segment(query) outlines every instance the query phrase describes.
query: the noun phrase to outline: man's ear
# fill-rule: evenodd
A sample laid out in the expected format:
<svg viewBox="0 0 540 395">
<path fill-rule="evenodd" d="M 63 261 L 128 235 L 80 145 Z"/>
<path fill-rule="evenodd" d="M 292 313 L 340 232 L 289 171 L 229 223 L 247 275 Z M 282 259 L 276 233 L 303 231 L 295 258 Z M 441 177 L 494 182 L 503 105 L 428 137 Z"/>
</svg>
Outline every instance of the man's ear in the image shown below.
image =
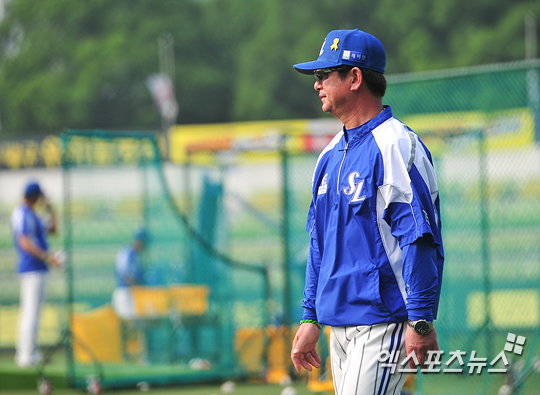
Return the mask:
<svg viewBox="0 0 540 395">
<path fill-rule="evenodd" d="M 358 67 L 354 67 L 351 71 L 349 77 L 351 80 L 351 90 L 359 90 L 361 85 L 362 85 L 363 80 L 363 76 L 361 71 Z"/>
</svg>

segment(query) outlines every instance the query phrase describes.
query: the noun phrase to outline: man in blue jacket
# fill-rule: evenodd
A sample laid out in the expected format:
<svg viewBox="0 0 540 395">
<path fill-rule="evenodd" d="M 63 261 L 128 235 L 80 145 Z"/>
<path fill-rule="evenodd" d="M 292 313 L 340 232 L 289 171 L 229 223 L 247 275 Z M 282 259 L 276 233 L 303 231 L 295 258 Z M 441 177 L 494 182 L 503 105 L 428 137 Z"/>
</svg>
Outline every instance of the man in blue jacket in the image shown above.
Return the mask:
<svg viewBox="0 0 540 395">
<path fill-rule="evenodd" d="M 443 254 L 438 187 L 430 153 L 413 131 L 393 116 L 391 108 L 381 102 L 387 88 L 384 73 L 386 61 L 385 51 L 380 41 L 368 33 L 356 29 L 331 31 L 327 36 L 317 60 L 293 65 L 298 72 L 316 76 L 314 88 L 319 94 L 323 110 L 341 120 L 344 126 L 319 156 L 312 179 L 312 200 L 308 215 L 307 230 L 311 236 L 303 303 L 304 313 L 293 343 L 291 357 L 296 369 L 318 367 L 321 361 L 315 349 L 322 324 L 331 326 L 330 349 L 335 392 L 340 395 L 394 394 L 399 392 L 407 376 L 406 372 L 390 369 L 385 357 L 399 355 L 400 362 L 410 355 L 408 368 L 424 367 L 428 352 L 439 350 L 433 321 L 436 317 L 442 280 Z"/>
<path fill-rule="evenodd" d="M 19 275 L 21 287 L 20 292 L 20 305 L 17 350 L 15 359 L 19 367 L 24 368 L 34 366 L 40 362 L 41 358 L 37 343 L 40 315 L 46 296 L 47 275 L 50 267 L 61 267 L 61 263 L 55 255 L 50 254 L 46 235 L 56 233 L 56 218 L 51 204 L 45 197 L 39 184 L 35 182 L 29 182 L 25 188 L 23 202 L 15 208 L 11 216 L 11 226 L 14 242 L 18 255 L 18 264 L 17 271 Z M 49 218 L 46 222 L 36 214 L 35 208 L 40 201 L 48 213 Z"/>
</svg>

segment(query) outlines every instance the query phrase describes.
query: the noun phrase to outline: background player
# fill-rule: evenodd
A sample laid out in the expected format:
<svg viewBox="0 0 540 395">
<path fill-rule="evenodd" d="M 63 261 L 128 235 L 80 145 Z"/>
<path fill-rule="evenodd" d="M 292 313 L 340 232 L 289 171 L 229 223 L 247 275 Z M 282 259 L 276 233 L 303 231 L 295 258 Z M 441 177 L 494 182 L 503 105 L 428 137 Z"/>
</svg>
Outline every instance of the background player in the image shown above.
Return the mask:
<svg viewBox="0 0 540 395">
<path fill-rule="evenodd" d="M 114 292 L 112 300 L 113 307 L 117 314 L 120 318 L 128 320 L 137 318 L 131 294 L 131 286 L 144 285 L 144 274 L 141 255 L 145 248 L 148 240 L 148 236 L 146 230 L 142 229 L 135 233 L 132 243 L 130 245 L 123 248 L 118 252 L 115 264 L 115 271 L 117 282 L 117 286 Z"/>
<path fill-rule="evenodd" d="M 15 244 L 18 254 L 18 271 L 21 285 L 20 292 L 20 306 L 17 349 L 15 359 L 19 367 L 29 367 L 38 364 L 41 358 L 37 345 L 37 339 L 39 323 L 42 306 L 45 300 L 48 266 L 61 267 L 58 258 L 50 254 L 47 239 L 47 233 L 56 233 L 56 218 L 52 206 L 43 193 L 38 183 L 32 181 L 25 187 L 23 202 L 13 212 L 11 218 L 11 225 Z M 39 200 L 47 211 L 49 217 L 47 221 L 42 220 L 34 211 Z"/>
<path fill-rule="evenodd" d="M 440 227 L 438 188 L 430 154 L 414 132 L 392 116 L 392 109 L 381 102 L 387 88 L 384 72 L 387 57 L 379 39 L 357 29 L 331 31 L 327 36 L 317 60 L 295 65 L 296 71 L 316 76 L 314 87 L 321 99 L 322 109 L 340 119 L 345 126 L 320 154 L 314 173 L 312 187 L 313 198 L 308 214 L 307 229 L 311 237 L 303 302 L 304 313 L 292 347 L 291 358 L 297 370 L 319 367 L 321 360 L 314 348 L 319 337 L 320 323 L 331 326 L 330 350 L 334 387 L 337 394 L 398 394 L 407 376 L 402 373 L 391 374 L 390 369 L 381 367 L 380 357 L 382 352 L 404 355 L 414 351 L 422 368 L 427 350 L 439 350 L 433 321 L 436 317 L 442 277 L 443 255 Z"/>
</svg>

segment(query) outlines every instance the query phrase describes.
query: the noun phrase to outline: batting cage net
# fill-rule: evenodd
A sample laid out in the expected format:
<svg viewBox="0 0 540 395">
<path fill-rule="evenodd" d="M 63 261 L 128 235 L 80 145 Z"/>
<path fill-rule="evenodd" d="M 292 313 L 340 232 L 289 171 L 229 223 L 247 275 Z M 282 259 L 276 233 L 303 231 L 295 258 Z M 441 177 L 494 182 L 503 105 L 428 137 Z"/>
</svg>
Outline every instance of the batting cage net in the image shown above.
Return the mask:
<svg viewBox="0 0 540 395">
<path fill-rule="evenodd" d="M 289 358 L 290 345 L 302 312 L 303 284 L 309 241 L 305 226 L 311 195 L 311 179 L 318 154 L 341 128 L 339 121 L 327 118 L 318 120 L 260 122 L 235 124 L 176 126 L 169 131 L 170 161 L 161 161 L 160 141 L 153 134 L 101 131 L 70 131 L 62 135 L 62 196 L 54 201 L 61 217 L 61 238 L 52 240 L 54 248 L 63 247 L 67 256 L 65 273 L 54 272 L 42 323 L 40 338 L 40 345 L 52 346 L 60 335 L 67 352 L 69 384 L 82 388 L 97 378 L 106 388 L 169 384 L 249 378 L 285 383 L 295 378 Z M 534 61 L 463 69 L 389 76 L 385 103 L 391 105 L 394 115 L 415 130 L 432 153 L 440 190 L 445 257 L 444 280 L 436 328 L 442 352 L 430 355 L 430 374 L 414 376 L 407 384 L 407 391 L 428 394 L 536 393 L 540 385 L 540 199 L 540 101 L 539 84 L 540 62 Z M 0 346 L 5 349 L 14 345 L 18 287 L 13 268 L 14 255 L 7 219 L 12 206 L 2 202 L 0 277 Z M 147 243 L 137 254 L 141 263 L 140 284 L 130 287 L 128 314 L 121 307 L 126 295 L 116 269 L 122 256 L 142 239 Z M 328 356 L 328 328 L 324 328 L 319 344 L 324 366 L 314 374 L 301 376 L 314 392 L 333 389 Z M 396 375 L 407 367 L 403 356 L 380 355 L 380 360 Z M 53 190 L 43 177 L 44 190 Z"/>
<path fill-rule="evenodd" d="M 156 140 L 153 135 L 99 132 L 71 131 L 63 136 L 65 250 L 67 257 L 69 320 L 69 381 L 76 387 L 86 386 L 90 377 L 97 377 L 104 387 L 132 386 L 142 383 L 153 385 L 215 380 L 259 374 L 264 367 L 266 336 L 261 329 L 268 326 L 268 272 L 260 250 L 265 237 L 240 222 L 235 230 L 249 237 L 235 256 L 224 254 L 232 240 L 227 222 L 236 221 L 247 222 L 243 215 L 233 218 L 226 218 L 222 173 L 209 167 L 191 166 L 188 174 L 173 166 L 163 169 Z M 126 250 L 138 255 L 141 263 L 141 273 L 136 284 L 122 284 L 120 265 L 126 265 Z M 133 246 L 139 242 L 142 233 L 145 247 L 135 251 Z M 266 239 L 268 250 L 273 251 L 271 240 Z M 251 362 L 249 353 L 255 353 L 258 359 Z M 249 330 L 259 332 L 259 337 L 250 336 Z M 241 364 L 243 358 L 249 363 Z"/>
</svg>

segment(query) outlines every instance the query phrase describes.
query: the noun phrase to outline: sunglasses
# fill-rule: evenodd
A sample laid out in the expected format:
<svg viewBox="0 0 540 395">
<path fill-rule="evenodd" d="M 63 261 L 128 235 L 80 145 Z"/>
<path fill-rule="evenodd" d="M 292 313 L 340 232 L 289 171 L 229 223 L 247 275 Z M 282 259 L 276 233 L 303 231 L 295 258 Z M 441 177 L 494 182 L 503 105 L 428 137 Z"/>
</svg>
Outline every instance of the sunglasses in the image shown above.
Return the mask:
<svg viewBox="0 0 540 395">
<path fill-rule="evenodd" d="M 328 74 L 329 74 L 334 71 L 338 71 L 343 69 L 343 67 L 336 67 L 332 68 L 318 69 L 314 71 L 314 75 L 317 81 L 321 82 L 327 78 L 328 78 Z"/>
</svg>

